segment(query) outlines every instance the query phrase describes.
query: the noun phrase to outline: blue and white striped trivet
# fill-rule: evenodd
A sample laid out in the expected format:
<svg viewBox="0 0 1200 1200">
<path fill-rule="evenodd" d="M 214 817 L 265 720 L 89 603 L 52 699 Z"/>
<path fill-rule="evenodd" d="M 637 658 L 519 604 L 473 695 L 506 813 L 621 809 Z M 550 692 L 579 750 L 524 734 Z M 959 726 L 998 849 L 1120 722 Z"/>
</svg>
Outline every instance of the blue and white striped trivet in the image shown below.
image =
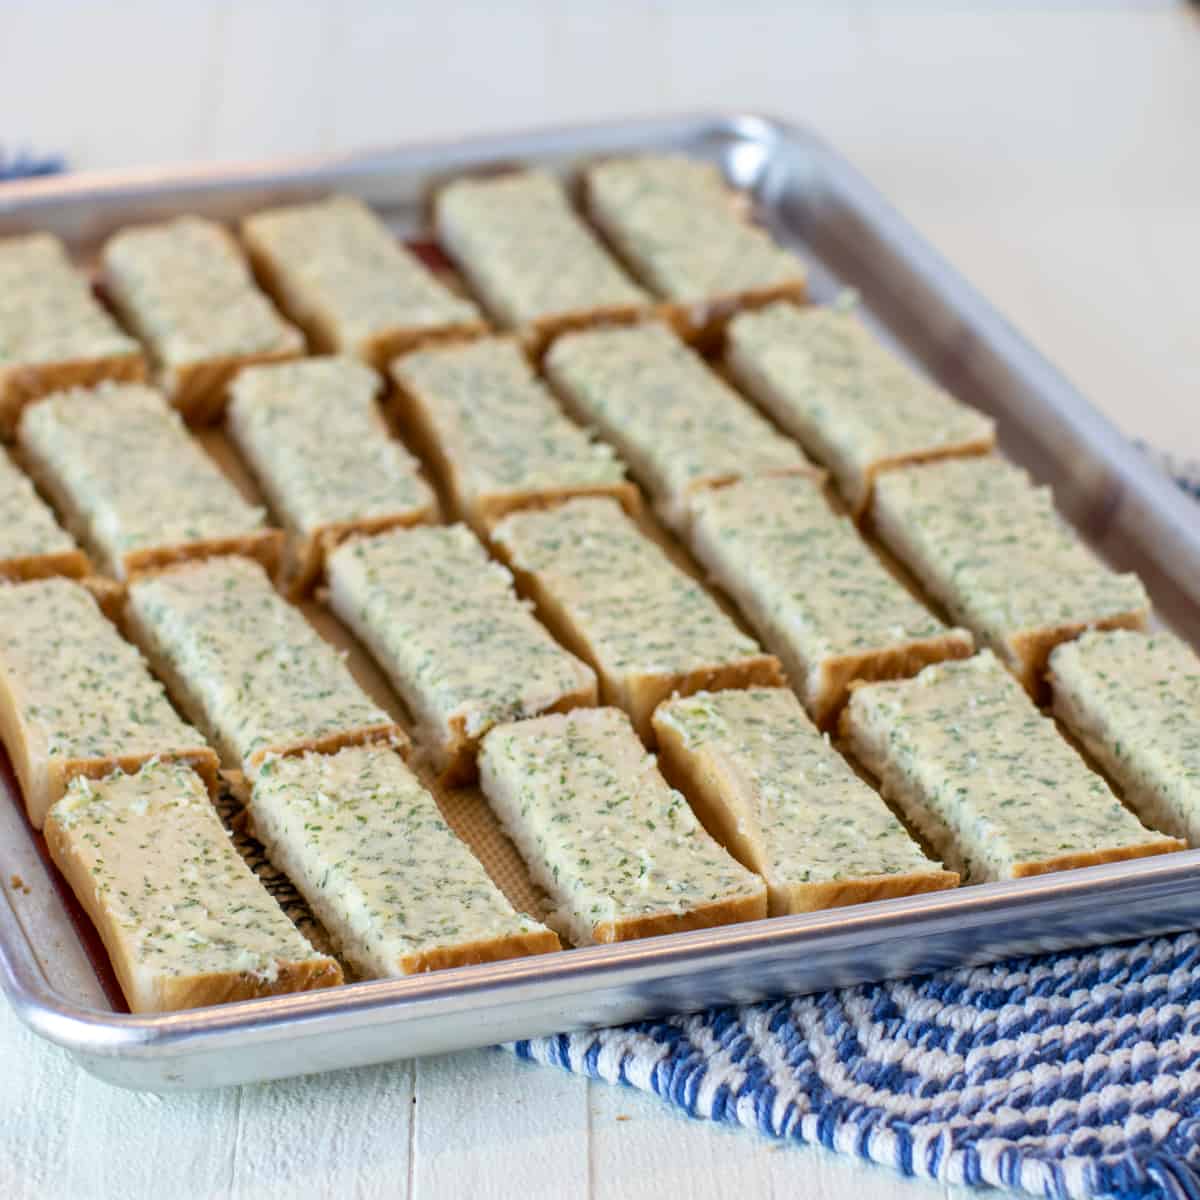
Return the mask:
<svg viewBox="0 0 1200 1200">
<path fill-rule="evenodd" d="M 1093 951 L 1050 955 L 763 1004 L 644 1022 L 621 1028 L 519 1042 L 512 1047 L 518 1056 L 656 1094 L 691 1116 L 744 1126 L 774 1138 L 813 1143 L 939 1182 L 999 1186 L 1047 1197 L 1200 1200 L 1200 935 L 1190 933 Z M 1150 452 L 1192 496 L 1200 497 L 1200 468 Z"/>
</svg>

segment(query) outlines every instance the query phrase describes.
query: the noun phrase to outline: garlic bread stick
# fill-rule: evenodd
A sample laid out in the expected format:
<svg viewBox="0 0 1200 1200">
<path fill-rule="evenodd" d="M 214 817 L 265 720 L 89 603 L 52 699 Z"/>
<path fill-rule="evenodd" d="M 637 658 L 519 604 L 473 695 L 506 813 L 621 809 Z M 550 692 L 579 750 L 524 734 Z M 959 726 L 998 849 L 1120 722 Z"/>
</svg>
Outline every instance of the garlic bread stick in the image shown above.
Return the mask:
<svg viewBox="0 0 1200 1200">
<path fill-rule="evenodd" d="M 328 564 L 331 609 L 370 651 L 408 707 L 437 768 L 448 783 L 473 778 L 478 740 L 493 724 L 597 702 L 595 673 L 556 642 L 516 596 L 509 571 L 489 558 L 482 545 L 464 525 L 399 530 L 349 541 L 331 555 Z"/>
<path fill-rule="evenodd" d="M 742 478 L 793 473 L 817 473 L 794 442 L 780 434 L 663 324 L 646 324 L 630 327 L 583 331 L 558 338 L 545 357 L 545 372 L 570 412 L 612 444 L 653 499 L 664 520 L 678 531 L 685 524 L 689 494 Z"/>
<path fill-rule="evenodd" d="M 284 535 L 266 526 L 266 512 L 248 503 L 203 448 L 190 436 L 178 415 L 157 390 L 141 385 L 100 384 L 96 389 L 55 393 L 25 410 L 17 433 L 23 462 L 74 534 L 102 569 L 119 579 L 178 561 L 237 552 L 257 558 L 273 571 Z"/>
<path fill-rule="evenodd" d="M 179 759 L 191 764 L 215 792 L 218 758 L 197 731 L 180 719 L 135 647 L 127 643 L 104 615 L 85 586 L 63 578 L 0 586 L 0 733 L 16 773 L 32 825 L 41 829 L 47 810 L 76 775 L 97 779 L 118 770 L 135 770 L 150 759 Z"/>
<path fill-rule="evenodd" d="M 130 329 L 145 343 L 158 383 L 191 424 L 214 420 L 223 412 L 226 386 L 241 365 L 299 357 L 306 347 L 302 333 L 281 318 L 267 297 L 259 291 L 238 245 L 225 228 L 201 217 L 183 216 L 163 223 L 122 229 L 107 240 L 100 255 L 104 290 Z"/>
<path fill-rule="evenodd" d="M 597 670 L 601 701 L 625 709 L 642 738 L 652 738 L 651 713 L 670 694 L 778 683 L 782 680 L 778 661 L 741 630 L 702 586 L 671 561 L 611 499 L 575 499 L 551 510 L 510 514 L 493 531 L 493 542 L 555 636 Z"/>
<path fill-rule="evenodd" d="M 604 321 L 628 321 L 651 307 L 651 297 L 630 280 L 572 208 L 562 184 L 541 171 L 524 171 L 488 178 L 462 178 L 441 189 L 435 197 L 434 216 L 437 236 L 492 318 L 504 329 L 518 330 L 536 349 L 560 331 Z"/>
<path fill-rule="evenodd" d="M 259 564 L 245 558 L 228 557 L 187 564 L 134 581 L 129 587 L 125 615 L 129 630 L 183 711 L 206 733 L 226 764 L 251 773 L 266 755 L 333 751 L 343 746 L 372 741 L 406 742 L 397 724 L 360 689 L 338 651 L 318 634 L 299 610 L 279 596 Z"/>
<path fill-rule="evenodd" d="M 1114 573 L 1093 554 L 1054 509 L 1050 488 L 1036 487 L 1024 471 L 995 456 L 943 461 L 889 472 L 877 480 L 871 520 L 882 541 L 954 620 L 968 627 L 1015 672 L 1032 695 L 1038 691 L 1050 650 L 1088 628 L 1145 627 L 1150 601 L 1136 575 Z"/>
<path fill-rule="evenodd" d="M 103 380 L 136 381 L 145 378 L 146 364 L 140 345 L 125 333 L 96 299 L 85 276 L 72 266 L 62 242 L 52 235 L 41 233 L 0 239 L 0 438 L 12 438 L 23 405 L 40 396 L 72 386 L 90 386 Z"/>
<path fill-rule="evenodd" d="M 313 203 L 292 205 L 258 212 L 241 221 L 240 234 L 258 274 L 285 314 L 304 329 L 316 350 L 357 356 L 381 370 L 392 357 L 427 340 L 477 335 L 486 328 L 479 310 L 469 301 L 454 294 L 407 249 L 363 202 L 344 194 Z"/>
<path fill-rule="evenodd" d="M 948 628 L 900 584 L 862 539 L 850 520 L 832 511 L 819 480 L 794 476 L 745 481 L 692 498 L 690 545 L 715 582 L 733 599 L 763 642 L 779 658 L 789 679 L 817 724 L 826 725 L 844 703 L 851 681 L 905 677 L 931 662 L 970 655 L 973 639 L 965 630 Z"/>
<path fill-rule="evenodd" d="M 738 383 L 818 461 L 830 470 L 847 505 L 857 517 L 867 509 L 876 476 L 898 466 L 988 452 L 995 444 L 995 424 L 989 417 L 964 405 L 883 348 L 852 313 L 829 308 L 801 307 L 782 302 L 733 318 L 726 330 L 725 363 Z"/>
<path fill-rule="evenodd" d="M 1078 640 L 1058 646 L 1049 657 L 1054 712 L 1119 789 L 1124 799 L 1146 824 L 1200 846 L 1200 661 L 1191 647 L 1170 633 L 1116 630 L 1084 633 Z"/>
<path fill-rule="evenodd" d="M 376 400 L 380 382 L 375 372 L 353 358 L 331 357 L 245 368 L 232 384 L 225 426 L 288 535 L 286 574 L 293 594 L 302 595 L 320 578 L 327 552 L 351 533 L 369 533 L 435 519 L 437 498 L 419 473 L 419 464 L 390 433 Z"/>
<path fill-rule="evenodd" d="M 480 761 L 481 785 L 493 811 L 521 854 L 535 882 L 546 890 L 555 908 L 547 920 L 577 945 L 620 941 L 762 918 L 767 914 L 766 889 L 761 880 L 736 862 L 702 827 L 682 795 L 667 784 L 622 711 L 598 707 L 497 726 L 484 739 Z"/>
<path fill-rule="evenodd" d="M 6 451 L 0 446 L 0 580 L 18 581 L 58 575 L 77 578 L 87 573 L 89 566 L 88 560 L 69 535 L 58 524 L 52 512 L 37 493 L 30 479 L 18 469 Z"/>
<path fill-rule="evenodd" d="M 878 780 L 884 794 L 949 867 L 975 882 L 1015 878 L 1184 849 L 1185 843 L 1147 830 L 1059 733 L 990 650 L 968 659 L 929 666 L 912 680 L 862 685 L 854 690 L 840 723 L 851 751 Z"/>
<path fill-rule="evenodd" d="M 134 775 L 116 774 L 100 780 L 75 779 L 45 821 L 48 850 L 101 935 L 129 1006 L 134 1013 L 163 1012 L 332 986 L 343 982 L 341 969 L 333 959 L 318 953 L 283 912 L 231 842 L 198 776 L 184 764 L 153 762 Z"/>
<path fill-rule="evenodd" d="M 558 937 L 530 916 L 517 913 L 468 848 L 447 825 L 434 798 L 390 747 L 348 747 L 329 755 L 308 754 L 265 761 L 255 777 L 250 807 L 254 835 L 262 842 L 272 863 L 293 882 L 335 942 L 341 956 L 364 978 L 391 977 L 558 950 Z"/>
<path fill-rule="evenodd" d="M 696 694 L 660 704 L 653 718 L 663 773 L 685 793 L 707 829 L 745 866 L 762 876 L 767 885 L 771 915 L 805 912 L 955 887 L 959 877 L 927 858 L 882 800 L 860 778 L 807 717 L 793 693 L 780 687 Z"/>
<path fill-rule="evenodd" d="M 637 278 L 661 298 L 672 303 L 681 326 L 698 334 L 737 308 L 756 306 L 781 297 L 804 298 L 807 274 L 801 261 L 748 219 L 742 197 L 727 186 L 716 165 L 667 154 L 605 160 L 589 168 L 584 175 L 587 212 Z"/>
<path fill-rule="evenodd" d="M 483 537 L 498 518 L 515 509 L 543 507 L 577 495 L 613 495 L 631 512 L 638 511 L 639 495 L 609 446 L 597 441 L 565 416 L 514 340 L 488 337 L 466 344 L 432 348 L 407 355 L 391 364 L 402 425 L 415 436 L 425 457 L 433 464 L 457 517 L 466 521 Z"/>
</svg>

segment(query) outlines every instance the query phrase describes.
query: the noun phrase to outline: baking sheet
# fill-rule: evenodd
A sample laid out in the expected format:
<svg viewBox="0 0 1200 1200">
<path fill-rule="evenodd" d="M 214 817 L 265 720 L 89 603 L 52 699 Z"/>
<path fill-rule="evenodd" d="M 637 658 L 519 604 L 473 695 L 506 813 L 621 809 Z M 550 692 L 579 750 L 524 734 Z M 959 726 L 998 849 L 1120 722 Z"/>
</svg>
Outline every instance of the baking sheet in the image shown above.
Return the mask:
<svg viewBox="0 0 1200 1200">
<path fill-rule="evenodd" d="M 75 921 L 15 802 L 15 790 L 0 777 L 11 803 L 0 803 L 0 980 L 22 1019 L 112 1083 L 148 1088 L 209 1086 L 365 1063 L 855 982 L 1191 926 L 1200 921 L 1200 851 L 818 913 L 317 992 L 144 1018 L 115 1011 L 89 928 Z M 278 202 L 349 190 L 374 206 L 401 236 L 419 233 L 430 184 L 463 171 L 533 162 L 559 169 L 601 154 L 668 149 L 710 158 L 753 195 L 758 215 L 783 242 L 800 248 L 812 267 L 814 298 L 827 301 L 848 285 L 857 289 L 878 332 L 965 400 L 998 417 L 1004 451 L 1054 487 L 1062 510 L 1114 565 L 1141 573 L 1162 617 L 1195 643 L 1200 627 L 1200 548 L 1187 502 L 893 213 L 853 170 L 811 134 L 760 117 L 721 116 L 593 127 L 283 165 L 77 177 L 0 187 L 0 234 L 43 227 L 64 237 L 84 262 L 118 225 L 190 211 L 225 219 Z M 517 902 L 534 902 L 523 867 L 476 792 L 443 797 L 449 817 Z M 328 614 L 309 606 L 320 628 L 351 646 L 352 666 L 368 689 L 394 710 L 399 701 Z M 205 435 L 216 456 L 250 485 L 217 436 Z"/>
</svg>

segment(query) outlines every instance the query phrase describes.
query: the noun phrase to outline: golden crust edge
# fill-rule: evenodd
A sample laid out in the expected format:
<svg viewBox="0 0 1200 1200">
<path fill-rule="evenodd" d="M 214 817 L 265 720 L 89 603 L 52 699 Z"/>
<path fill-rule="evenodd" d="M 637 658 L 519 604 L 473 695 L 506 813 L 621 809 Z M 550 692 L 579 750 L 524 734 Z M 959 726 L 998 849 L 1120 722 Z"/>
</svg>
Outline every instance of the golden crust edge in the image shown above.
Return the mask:
<svg viewBox="0 0 1200 1200">
<path fill-rule="evenodd" d="M 132 383 L 144 382 L 148 376 L 147 361 L 142 349 L 122 354 L 93 359 L 76 359 L 44 364 L 17 364 L 0 369 L 0 440 L 11 441 L 15 434 L 21 413 L 26 405 L 53 393 L 77 387 L 93 387 L 103 382 Z"/>
<path fill-rule="evenodd" d="M 625 917 L 597 924 L 593 928 L 593 940 L 599 944 L 605 944 L 702 929 L 762 919 L 767 916 L 768 903 L 766 886 L 759 880 L 760 890 L 750 895 L 729 897 L 697 906 L 679 913 L 655 913 L 632 917 Z"/>
</svg>

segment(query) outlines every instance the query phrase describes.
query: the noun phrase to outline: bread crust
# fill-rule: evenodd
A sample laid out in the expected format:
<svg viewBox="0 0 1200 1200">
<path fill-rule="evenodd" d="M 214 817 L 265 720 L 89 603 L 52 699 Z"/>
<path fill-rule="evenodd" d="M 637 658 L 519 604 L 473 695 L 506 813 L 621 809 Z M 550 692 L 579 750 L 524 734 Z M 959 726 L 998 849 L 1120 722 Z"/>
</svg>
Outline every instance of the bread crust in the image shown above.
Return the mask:
<svg viewBox="0 0 1200 1200">
<path fill-rule="evenodd" d="M 90 562 L 82 550 L 74 549 L 47 554 L 29 555 L 0 560 L 0 581 L 23 582 L 58 576 L 79 579 L 90 572 Z"/>
<path fill-rule="evenodd" d="M 349 521 L 328 523 L 319 527 L 308 537 L 297 538 L 291 556 L 284 581 L 284 590 L 293 603 L 305 599 L 323 578 L 326 561 L 336 548 L 351 537 L 379 534 L 394 529 L 411 527 L 436 521 L 437 514 L 434 504 L 430 504 L 404 513 L 386 514 Z"/>
<path fill-rule="evenodd" d="M 478 765 L 477 760 L 480 744 L 488 729 L 472 736 L 467 733 L 467 718 L 460 713 L 450 720 L 449 738 L 437 748 L 437 756 L 442 763 L 437 775 L 438 783 L 445 788 L 473 784 L 478 778 Z M 598 694 L 596 686 L 586 686 L 561 696 L 551 704 L 537 712 L 537 716 L 568 712 L 576 708 L 597 706 Z"/>
<path fill-rule="evenodd" d="M 147 377 L 147 360 L 139 350 L 126 354 L 42 364 L 14 364 L 0 369 L 0 440 L 11 441 L 15 435 L 21 412 L 27 404 L 55 392 L 77 387 L 91 387 L 105 381 L 124 383 L 144 382 Z"/>
<path fill-rule="evenodd" d="M 805 703 L 817 725 L 823 728 L 832 727 L 848 700 L 854 683 L 888 681 L 909 678 L 933 663 L 969 657 L 974 653 L 973 639 L 966 630 L 950 628 L 938 635 L 911 641 L 902 645 L 855 654 L 838 656 L 824 660 L 807 681 L 792 681 L 805 692 Z"/>
<path fill-rule="evenodd" d="M 389 743 L 405 758 L 411 751 L 411 743 L 403 729 L 396 722 L 381 723 L 261 748 L 253 753 L 243 762 L 239 761 L 229 746 L 222 746 L 221 739 L 215 736 L 209 726 L 203 705 L 166 654 L 161 652 L 152 630 L 148 628 L 131 605 L 126 604 L 124 612 L 124 626 L 130 638 L 136 643 L 155 674 L 165 685 L 171 697 L 190 723 L 205 732 L 215 744 L 221 747 L 226 766 L 240 768 L 252 777 L 255 769 L 267 756 L 291 756 L 308 752 L 330 754 L 344 747 L 379 742 Z"/>
<path fill-rule="evenodd" d="M 734 897 L 707 903 L 680 913 L 663 912 L 599 923 L 593 927 L 593 936 L 596 944 L 605 944 L 763 919 L 767 916 L 767 897 L 765 888 L 755 895 Z"/>
<path fill-rule="evenodd" d="M 316 953 L 305 961 L 278 961 L 276 978 L 270 982 L 250 972 L 211 973 L 158 979 L 148 994 L 138 987 L 128 941 L 122 935 L 120 923 L 100 901 L 90 870 L 52 813 L 45 826 L 45 836 L 51 859 L 62 873 L 101 937 L 132 1013 L 172 1011 L 333 986 L 343 983 L 342 970 L 334 960 Z"/>
<path fill-rule="evenodd" d="M 591 641 L 536 573 L 518 567 L 504 546 L 496 543 L 495 551 L 512 572 L 520 593 L 533 602 L 538 616 L 559 642 L 592 667 L 598 677 L 600 703 L 618 706 L 628 714 L 637 733 L 647 745 L 654 746 L 653 712 L 662 701 L 672 695 L 687 696 L 703 690 L 711 691 L 758 686 L 783 686 L 784 678 L 780 663 L 773 655 L 762 653 L 725 664 L 714 664 L 684 672 L 650 672 L 638 675 L 617 677 L 605 670 Z"/>
<path fill-rule="evenodd" d="M 808 289 L 806 280 L 802 278 L 769 286 L 722 294 L 688 304 L 673 302 L 663 303 L 661 310 L 662 315 L 685 340 L 704 349 L 715 349 L 720 343 L 725 327 L 732 318 L 740 313 L 764 307 L 778 300 L 789 300 L 799 304 L 808 303 Z"/>
<path fill-rule="evenodd" d="M 429 407 L 419 392 L 405 385 L 394 372 L 389 372 L 392 383 L 389 396 L 389 403 L 406 435 L 423 461 L 429 465 L 439 488 L 448 500 L 452 516 L 467 523 L 486 542 L 493 527 L 508 514 L 518 511 L 549 508 L 573 498 L 596 496 L 608 496 L 616 499 L 630 516 L 637 518 L 641 511 L 641 497 L 636 485 L 628 481 L 608 485 L 600 484 L 517 490 L 488 494 L 468 499 L 458 466 L 450 457 L 438 433 Z"/>
<path fill-rule="evenodd" d="M 285 348 L 243 355 L 219 357 L 167 368 L 157 372 L 157 381 L 188 424 L 195 427 L 216 423 L 223 416 L 227 403 L 229 385 L 240 370 L 248 366 L 284 362 L 304 357 L 304 349 L 302 345 L 293 349 Z"/>
<path fill-rule="evenodd" d="M 403 956 L 400 961 L 400 969 L 404 975 L 416 974 L 456 967 L 482 964 L 554 952 L 563 949 L 558 936 L 549 929 L 525 932 L 485 941 L 474 941 L 455 946 L 442 947 Z"/>
<path fill-rule="evenodd" d="M 1148 628 L 1149 611 L 1143 609 L 1114 614 L 1097 620 L 1069 622 L 1045 628 L 1023 631 L 1011 636 L 1004 645 L 998 648 L 1003 658 L 1030 695 L 1036 700 L 1044 696 L 1046 688 L 1046 676 L 1050 654 L 1060 644 L 1074 640 L 1089 630 L 1125 629 L 1144 632 Z"/>
</svg>

